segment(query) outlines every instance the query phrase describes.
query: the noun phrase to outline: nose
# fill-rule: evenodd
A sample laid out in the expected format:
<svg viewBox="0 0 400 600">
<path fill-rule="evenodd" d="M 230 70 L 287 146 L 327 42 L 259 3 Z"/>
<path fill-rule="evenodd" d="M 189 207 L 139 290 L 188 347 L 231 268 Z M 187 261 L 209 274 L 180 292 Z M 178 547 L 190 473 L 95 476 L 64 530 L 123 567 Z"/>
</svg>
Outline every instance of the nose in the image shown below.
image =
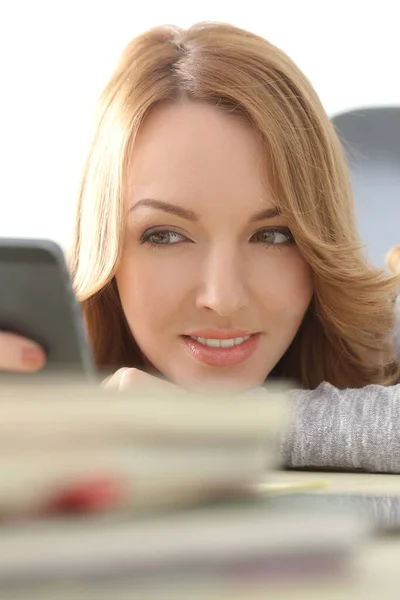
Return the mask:
<svg viewBox="0 0 400 600">
<path fill-rule="evenodd" d="M 196 304 L 198 309 L 206 309 L 211 310 L 221 316 L 227 317 L 233 315 L 246 307 L 249 301 L 244 263 L 235 251 L 215 251 L 207 257 L 201 277 L 201 283 L 198 289 Z"/>
</svg>

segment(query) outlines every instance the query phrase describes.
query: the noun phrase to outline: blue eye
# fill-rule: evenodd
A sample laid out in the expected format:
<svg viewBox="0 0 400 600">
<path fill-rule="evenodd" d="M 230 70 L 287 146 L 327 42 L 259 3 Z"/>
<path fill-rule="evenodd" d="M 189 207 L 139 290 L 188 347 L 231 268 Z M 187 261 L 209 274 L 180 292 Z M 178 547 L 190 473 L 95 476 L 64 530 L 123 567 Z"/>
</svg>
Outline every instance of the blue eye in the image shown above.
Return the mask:
<svg viewBox="0 0 400 600">
<path fill-rule="evenodd" d="M 159 246 L 174 245 L 181 242 L 185 239 L 182 235 L 170 230 L 149 230 L 143 234 L 141 239 L 142 243 L 147 242 L 154 246 Z"/>
<path fill-rule="evenodd" d="M 294 239 L 292 234 L 288 228 L 284 227 L 285 228 L 266 228 L 259 231 L 254 234 L 250 240 L 254 243 L 260 243 L 268 245 L 280 245 L 293 243 Z"/>
</svg>

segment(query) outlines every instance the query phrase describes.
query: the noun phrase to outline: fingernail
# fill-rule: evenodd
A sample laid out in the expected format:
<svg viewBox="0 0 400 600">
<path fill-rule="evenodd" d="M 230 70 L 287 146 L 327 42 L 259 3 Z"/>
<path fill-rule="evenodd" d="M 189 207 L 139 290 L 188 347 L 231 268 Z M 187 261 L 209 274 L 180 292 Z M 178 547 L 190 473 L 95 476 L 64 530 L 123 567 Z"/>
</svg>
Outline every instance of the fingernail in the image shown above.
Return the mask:
<svg viewBox="0 0 400 600">
<path fill-rule="evenodd" d="M 44 358 L 43 357 L 43 352 L 37 347 L 32 346 L 28 346 L 23 348 L 22 353 L 22 361 L 24 365 L 33 367 L 40 366 L 43 362 Z"/>
</svg>

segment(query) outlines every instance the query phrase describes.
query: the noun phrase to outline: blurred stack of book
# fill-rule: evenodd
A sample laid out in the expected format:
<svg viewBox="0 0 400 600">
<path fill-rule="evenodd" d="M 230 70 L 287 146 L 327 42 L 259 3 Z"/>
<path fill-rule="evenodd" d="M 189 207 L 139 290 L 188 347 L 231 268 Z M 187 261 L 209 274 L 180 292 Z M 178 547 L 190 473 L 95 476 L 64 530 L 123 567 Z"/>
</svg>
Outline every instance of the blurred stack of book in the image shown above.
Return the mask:
<svg viewBox="0 0 400 600">
<path fill-rule="evenodd" d="M 279 437 L 287 417 L 286 392 L 272 388 L 267 395 L 220 398 L 188 395 L 154 397 L 144 393 L 115 393 L 88 386 L 67 386 L 42 385 L 3 386 L 0 393 L 0 598 L 61 598 L 120 598 L 116 594 L 140 592 L 140 597 L 168 597 L 168 589 L 202 590 L 209 599 L 213 590 L 241 589 L 254 585 L 335 576 L 347 570 L 349 553 L 366 532 L 365 524 L 350 514 L 327 515 L 316 510 L 299 512 L 268 505 L 268 496 L 259 493 L 257 483 L 268 481 L 270 471 L 279 465 Z"/>
</svg>

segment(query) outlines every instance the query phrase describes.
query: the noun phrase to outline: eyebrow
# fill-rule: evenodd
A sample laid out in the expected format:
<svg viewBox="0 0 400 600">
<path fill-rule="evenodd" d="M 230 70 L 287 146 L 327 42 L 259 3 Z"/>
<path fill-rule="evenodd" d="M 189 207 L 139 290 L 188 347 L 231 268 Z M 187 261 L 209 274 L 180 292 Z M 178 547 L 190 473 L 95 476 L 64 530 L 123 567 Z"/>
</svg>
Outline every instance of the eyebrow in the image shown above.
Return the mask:
<svg viewBox="0 0 400 600">
<path fill-rule="evenodd" d="M 173 214 L 184 219 L 192 221 L 197 221 L 198 217 L 194 211 L 163 201 L 149 198 L 147 199 L 143 199 L 139 201 L 131 207 L 129 212 L 132 212 L 140 207 L 144 206 L 165 212 L 171 214 Z M 280 216 L 282 212 L 280 208 L 276 206 L 276 207 L 264 209 L 256 213 L 250 218 L 250 222 L 256 222 Z"/>
<path fill-rule="evenodd" d="M 283 214 L 281 210 L 278 206 L 274 206 L 276 207 L 264 209 L 258 212 L 251 217 L 250 222 L 256 222 L 260 221 L 274 218 Z"/>
<path fill-rule="evenodd" d="M 192 211 L 178 206 L 170 203 L 154 199 L 143 199 L 138 201 L 135 205 L 131 207 L 130 212 L 131 212 L 142 206 L 144 206 L 163 211 L 167 213 L 172 214 L 191 221 L 197 221 L 198 219 L 196 213 Z"/>
</svg>

